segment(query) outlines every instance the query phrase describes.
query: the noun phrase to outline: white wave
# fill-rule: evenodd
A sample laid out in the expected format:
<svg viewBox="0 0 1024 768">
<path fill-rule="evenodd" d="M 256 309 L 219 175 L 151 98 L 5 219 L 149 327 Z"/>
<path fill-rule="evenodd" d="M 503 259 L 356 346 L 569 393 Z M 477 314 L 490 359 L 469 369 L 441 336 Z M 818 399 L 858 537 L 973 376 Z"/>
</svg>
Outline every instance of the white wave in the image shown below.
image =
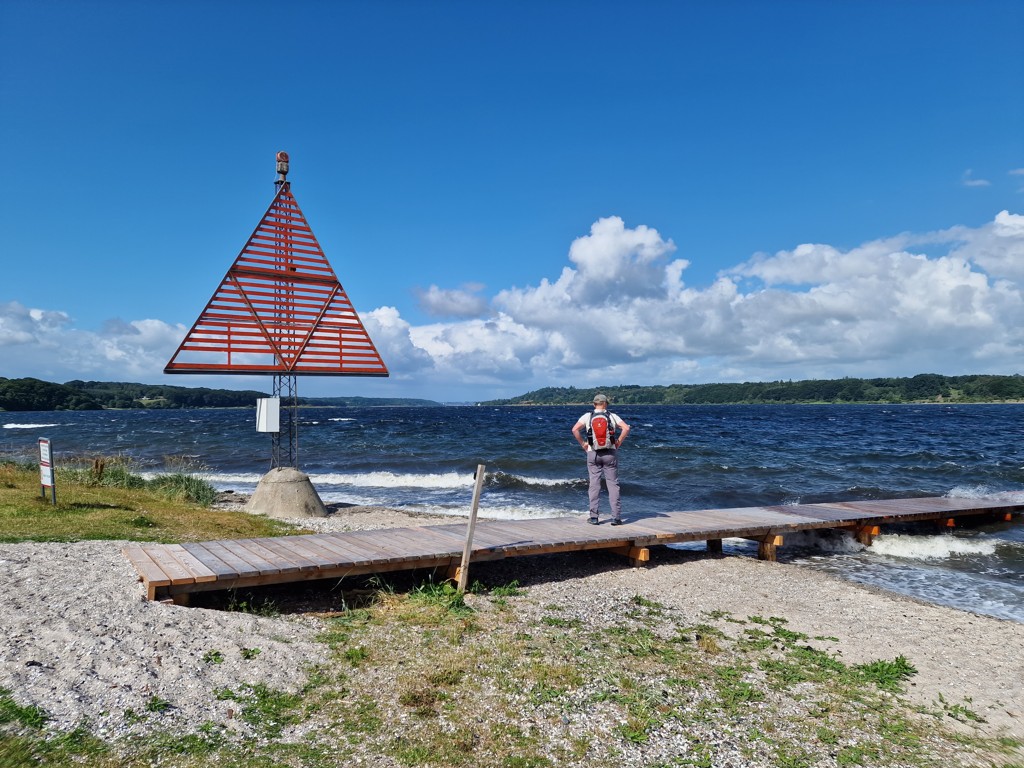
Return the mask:
<svg viewBox="0 0 1024 768">
<path fill-rule="evenodd" d="M 236 483 L 251 484 L 256 485 L 260 480 L 263 475 L 256 473 L 197 473 L 197 476 L 215 485 Z"/>
<path fill-rule="evenodd" d="M 472 473 L 462 474 L 453 472 L 436 474 L 402 474 L 382 471 L 351 474 L 339 474 L 335 473 L 310 475 L 310 480 L 316 485 L 341 485 L 386 488 L 426 488 L 443 489 L 472 488 L 474 481 Z"/>
<path fill-rule="evenodd" d="M 352 422 L 357 419 L 349 417 L 345 418 L 341 417 L 334 417 L 327 420 L 337 422 Z"/>
<path fill-rule="evenodd" d="M 515 505 L 491 506 L 482 501 L 478 512 L 478 516 L 485 519 L 513 520 L 539 519 L 571 516 L 578 513 L 568 513 L 563 509 L 545 506 L 527 505 Z M 579 513 L 580 521 L 584 521 L 585 513 Z M 465 513 L 468 517 L 468 508 Z"/>
<path fill-rule="evenodd" d="M 1010 503 L 1024 503 L 1024 491 L 994 491 L 987 486 L 983 485 L 965 486 L 956 486 L 946 493 L 946 497 L 953 498 L 967 498 L 971 499 L 984 498 L 989 498 Z"/>
<path fill-rule="evenodd" d="M 986 539 L 970 539 L 946 535 L 932 536 L 917 536 L 897 534 L 888 534 L 877 537 L 870 548 L 873 553 L 906 559 L 922 560 L 947 559 L 954 555 L 990 555 L 995 552 L 996 542 Z"/>
<path fill-rule="evenodd" d="M 527 485 L 536 486 L 551 486 L 549 487 L 571 485 L 577 482 L 578 478 L 542 478 L 530 477 L 519 475 L 507 475 L 510 477 Z"/>
<path fill-rule="evenodd" d="M 52 423 L 8 423 L 3 425 L 3 428 L 8 429 L 33 429 L 53 427 L 59 426 L 58 424 Z"/>
<path fill-rule="evenodd" d="M 482 504 L 478 509 L 478 519 L 485 520 L 518 520 L 541 519 L 570 516 L 562 509 L 548 507 L 507 505 L 503 506 L 493 506 Z M 442 515 L 465 519 L 469 517 L 470 509 L 468 504 L 464 506 L 427 505 L 404 506 L 399 509 L 427 514 Z M 579 515 L 582 524 L 586 513 Z"/>
</svg>

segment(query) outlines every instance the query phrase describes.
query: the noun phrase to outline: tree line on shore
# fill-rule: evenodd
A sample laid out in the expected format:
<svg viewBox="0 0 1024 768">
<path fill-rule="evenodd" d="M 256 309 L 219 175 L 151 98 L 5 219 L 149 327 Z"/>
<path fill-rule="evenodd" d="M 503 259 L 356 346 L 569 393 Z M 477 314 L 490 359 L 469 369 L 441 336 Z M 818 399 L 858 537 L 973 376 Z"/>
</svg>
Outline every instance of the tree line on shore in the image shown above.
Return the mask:
<svg viewBox="0 0 1024 768">
<path fill-rule="evenodd" d="M 92 410 L 107 408 L 176 408 L 253 406 L 256 398 L 268 396 L 260 392 L 114 382 L 104 382 L 75 380 L 60 384 L 29 378 L 12 379 L 0 378 L 0 410 L 13 411 Z"/>
<path fill-rule="evenodd" d="M 624 385 L 589 388 L 567 387 L 546 387 L 512 398 L 487 401 L 481 405 L 564 405 L 589 403 L 594 393 L 602 390 L 616 404 L 688 405 L 692 404 L 889 403 L 938 402 L 956 403 L 1024 401 L 1024 375 L 949 375 L 921 374 L 912 377 L 862 379 L 858 378 L 682 385 Z M 253 407 L 257 399 L 269 394 L 257 391 L 74 380 L 61 384 L 31 378 L 9 379 L 0 376 L 0 411 L 97 410 L 107 408 L 178 408 Z M 330 398 L 298 398 L 300 405 L 362 406 L 391 405 L 414 406 L 437 405 L 435 401 L 396 398 L 334 397 Z"/>
<path fill-rule="evenodd" d="M 11 379 L 0 377 L 0 411 L 41 411 L 145 408 L 156 409 L 254 407 L 257 399 L 268 397 L 267 393 L 250 390 L 235 390 L 117 382 L 105 382 L 73 380 L 63 384 L 48 382 L 33 378 Z M 378 405 L 437 405 L 434 401 L 397 398 L 330 397 L 326 398 L 298 398 L 299 405 L 361 406 Z"/>
<path fill-rule="evenodd" d="M 680 405 L 699 404 L 895 403 L 938 402 L 956 403 L 1024 401 L 1024 375 L 980 375 L 946 376 L 935 374 L 920 374 L 912 377 L 863 379 L 852 378 L 812 380 L 653 386 L 630 385 L 587 388 L 567 387 L 546 387 L 509 399 L 487 401 L 482 405 L 563 405 L 589 403 L 594 393 L 603 391 L 616 405 L 631 404 Z"/>
</svg>

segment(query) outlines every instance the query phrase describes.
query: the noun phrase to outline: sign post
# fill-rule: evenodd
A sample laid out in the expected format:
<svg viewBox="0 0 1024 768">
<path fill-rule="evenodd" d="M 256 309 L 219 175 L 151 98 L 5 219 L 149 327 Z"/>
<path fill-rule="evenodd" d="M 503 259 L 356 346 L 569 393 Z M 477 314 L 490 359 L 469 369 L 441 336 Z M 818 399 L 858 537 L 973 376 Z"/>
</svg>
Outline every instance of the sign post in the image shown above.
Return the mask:
<svg viewBox="0 0 1024 768">
<path fill-rule="evenodd" d="M 40 470 L 41 492 L 42 498 L 46 499 L 46 489 L 48 486 L 51 490 L 52 505 L 56 505 L 56 490 L 51 444 L 49 438 L 39 438 L 38 440 L 40 463 Z"/>
<path fill-rule="evenodd" d="M 472 548 L 472 544 L 477 517 L 480 497 L 485 476 L 485 465 L 480 464 L 477 468 L 475 479 L 475 484 L 470 515 L 461 563 L 457 573 L 457 591 L 461 594 L 465 592 L 468 580 L 468 569 Z"/>
</svg>

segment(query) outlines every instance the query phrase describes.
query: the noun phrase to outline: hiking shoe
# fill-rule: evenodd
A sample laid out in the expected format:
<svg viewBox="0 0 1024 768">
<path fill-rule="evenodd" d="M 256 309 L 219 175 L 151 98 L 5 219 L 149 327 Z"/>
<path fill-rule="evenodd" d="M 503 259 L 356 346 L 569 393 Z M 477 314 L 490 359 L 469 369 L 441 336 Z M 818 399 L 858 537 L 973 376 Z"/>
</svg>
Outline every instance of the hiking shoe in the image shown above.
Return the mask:
<svg viewBox="0 0 1024 768">
<path fill-rule="evenodd" d="M 614 526 L 618 526 L 623 524 L 623 520 L 618 518 L 611 520 L 611 525 Z"/>
<path fill-rule="evenodd" d="M 596 517 L 590 517 L 588 521 L 590 525 L 598 525 L 600 520 Z"/>
</svg>

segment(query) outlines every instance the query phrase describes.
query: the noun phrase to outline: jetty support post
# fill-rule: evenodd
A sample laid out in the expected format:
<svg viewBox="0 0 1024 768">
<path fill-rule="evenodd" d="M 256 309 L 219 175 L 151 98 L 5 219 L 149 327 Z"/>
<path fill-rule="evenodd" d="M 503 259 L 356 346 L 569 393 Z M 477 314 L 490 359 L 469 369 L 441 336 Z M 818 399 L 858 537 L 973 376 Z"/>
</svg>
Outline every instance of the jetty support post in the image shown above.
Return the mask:
<svg viewBox="0 0 1024 768">
<path fill-rule="evenodd" d="M 639 567 L 650 560 L 650 550 L 646 547 L 635 546 L 629 543 L 628 545 L 609 549 L 612 553 L 623 556 L 629 559 L 633 567 Z"/>
<path fill-rule="evenodd" d="M 715 539 L 708 539 L 706 543 L 707 547 L 707 552 L 711 554 L 715 554 L 719 555 L 723 554 L 723 540 L 719 538 Z"/>
<path fill-rule="evenodd" d="M 878 536 L 880 531 L 880 526 L 876 525 L 858 525 L 853 530 L 854 536 L 857 541 L 865 546 L 870 546 L 873 542 L 874 538 Z"/>
<path fill-rule="evenodd" d="M 455 571 L 454 577 L 457 581 L 457 589 L 460 594 L 465 592 L 468 580 L 468 569 L 472 548 L 472 543 L 477 516 L 479 502 L 485 475 L 485 465 L 481 464 L 476 468 L 475 483 L 470 516 L 467 528 L 467 532 L 460 566 Z"/>
<path fill-rule="evenodd" d="M 744 537 L 748 540 L 758 542 L 758 559 L 773 562 L 777 561 L 777 547 L 783 545 L 783 536 L 772 533 L 758 537 Z"/>
</svg>

